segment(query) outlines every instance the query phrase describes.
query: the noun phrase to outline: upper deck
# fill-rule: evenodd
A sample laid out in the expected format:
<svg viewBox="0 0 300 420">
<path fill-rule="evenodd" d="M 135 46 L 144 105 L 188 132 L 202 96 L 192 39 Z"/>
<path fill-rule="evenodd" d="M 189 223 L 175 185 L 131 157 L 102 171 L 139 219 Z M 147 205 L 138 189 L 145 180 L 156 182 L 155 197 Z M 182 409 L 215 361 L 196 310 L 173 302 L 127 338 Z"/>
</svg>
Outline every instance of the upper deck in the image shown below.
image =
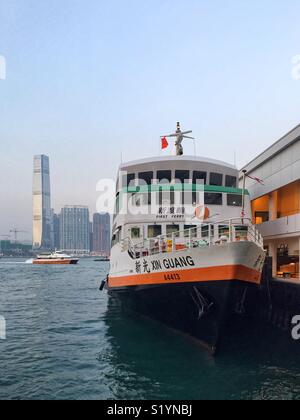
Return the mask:
<svg viewBox="0 0 300 420">
<path fill-rule="evenodd" d="M 139 160 L 125 163 L 120 166 L 117 187 L 117 192 L 124 191 L 126 188 L 138 186 L 142 187 L 147 185 L 149 186 L 167 184 L 202 184 L 206 186 L 234 189 L 238 189 L 238 169 L 234 166 L 221 161 L 201 157 L 181 156 L 171 156 L 169 157 L 161 157 Z"/>
<path fill-rule="evenodd" d="M 139 223 L 143 224 L 174 221 L 184 223 L 192 220 L 196 222 L 199 218 L 194 215 L 200 213 L 201 217 L 207 215 L 214 220 L 224 218 L 236 218 L 241 216 L 243 191 L 238 186 L 238 169 L 234 166 L 221 161 L 199 157 L 181 156 L 171 156 L 146 159 L 125 163 L 120 166 L 117 187 L 115 222 L 114 226 Z M 249 215 L 249 204 L 247 199 L 246 208 Z"/>
<path fill-rule="evenodd" d="M 189 165 L 195 163 L 200 163 L 204 165 L 213 165 L 230 169 L 237 170 L 235 166 L 222 161 L 208 158 L 204 157 L 192 156 L 165 156 L 163 157 L 159 157 L 147 158 L 133 161 L 121 164 L 120 169 L 125 171 L 127 167 L 128 168 L 144 166 L 156 164 L 160 165 L 160 163 L 169 165 L 173 163 L 176 166 L 178 163 L 186 165 Z"/>
</svg>

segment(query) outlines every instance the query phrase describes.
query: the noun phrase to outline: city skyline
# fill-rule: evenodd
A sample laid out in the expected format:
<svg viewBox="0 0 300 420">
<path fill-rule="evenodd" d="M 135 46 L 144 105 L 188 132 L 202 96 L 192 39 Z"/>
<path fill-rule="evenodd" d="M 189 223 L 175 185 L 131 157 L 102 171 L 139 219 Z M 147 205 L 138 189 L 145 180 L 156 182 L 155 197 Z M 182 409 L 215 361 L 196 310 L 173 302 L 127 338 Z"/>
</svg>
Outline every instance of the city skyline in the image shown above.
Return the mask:
<svg viewBox="0 0 300 420">
<path fill-rule="evenodd" d="M 110 2 L 92 0 L 87 4 L 82 1 L 46 2 L 11 0 L 0 3 L 0 56 L 6 64 L 5 78 L 0 78 L 0 108 L 1 114 L 0 139 L 0 180 L 1 211 L 0 234 L 7 234 L 11 228 L 31 231 L 31 171 L 32 155 L 45 154 L 51 158 L 53 206 L 56 211 L 69 203 L 88 205 L 91 213 L 96 212 L 96 183 L 103 178 L 115 178 L 122 154 L 125 161 L 158 155 L 159 136 L 172 132 L 177 121 L 181 121 L 183 128 L 192 129 L 197 140 L 197 155 L 218 158 L 233 164 L 235 153 L 237 164 L 240 168 L 298 124 L 300 99 L 299 42 L 300 31 L 297 19 L 300 11 L 300 3 L 292 0 L 283 3 L 269 0 L 240 4 L 235 1 L 224 2 L 217 0 L 208 3 L 190 0 L 188 5 L 180 0 L 154 0 L 148 4 L 132 0 L 127 3 L 115 0 Z M 187 145 L 187 154 L 193 154 L 193 145 Z"/>
<path fill-rule="evenodd" d="M 80 204 L 66 204 L 59 209 L 54 209 L 51 205 L 51 191 L 50 160 L 48 156 L 42 154 L 33 156 L 32 202 L 32 238 L 18 240 L 16 243 L 31 243 L 33 250 L 43 250 L 66 249 L 71 252 L 74 252 L 78 244 L 78 238 L 72 238 L 73 247 L 68 246 L 70 242 L 68 237 L 69 231 L 66 236 L 64 232 L 66 228 L 65 218 L 69 210 L 73 210 L 73 230 L 80 230 L 80 214 L 78 219 L 76 212 L 84 210 L 89 233 L 83 241 L 85 241 L 85 247 L 79 245 L 79 251 L 81 250 L 85 253 L 92 251 L 109 255 L 110 247 L 110 233 L 111 215 L 104 212 L 91 212 L 88 206 Z M 7 243 L 13 244 L 12 235 L 14 233 L 16 242 L 18 235 L 31 232 L 19 230 L 15 227 L 14 230 L 9 230 L 9 235 L 0 235 L 0 238 L 6 238 Z M 79 223 L 76 222 L 76 216 Z M 93 235 L 95 231 L 95 239 Z"/>
</svg>

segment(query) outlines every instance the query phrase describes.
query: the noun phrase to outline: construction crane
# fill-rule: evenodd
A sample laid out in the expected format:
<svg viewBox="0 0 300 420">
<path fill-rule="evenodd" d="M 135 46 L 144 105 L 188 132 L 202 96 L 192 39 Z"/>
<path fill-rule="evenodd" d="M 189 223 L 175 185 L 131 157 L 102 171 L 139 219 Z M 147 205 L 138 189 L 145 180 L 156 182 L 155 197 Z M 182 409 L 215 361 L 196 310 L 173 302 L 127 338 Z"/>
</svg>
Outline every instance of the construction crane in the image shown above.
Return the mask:
<svg viewBox="0 0 300 420">
<path fill-rule="evenodd" d="M 27 231 L 22 231 L 15 228 L 11 230 L 10 229 L 10 233 L 13 233 L 14 234 L 15 242 L 16 244 L 18 241 L 18 234 L 21 233 L 27 233 Z"/>
</svg>

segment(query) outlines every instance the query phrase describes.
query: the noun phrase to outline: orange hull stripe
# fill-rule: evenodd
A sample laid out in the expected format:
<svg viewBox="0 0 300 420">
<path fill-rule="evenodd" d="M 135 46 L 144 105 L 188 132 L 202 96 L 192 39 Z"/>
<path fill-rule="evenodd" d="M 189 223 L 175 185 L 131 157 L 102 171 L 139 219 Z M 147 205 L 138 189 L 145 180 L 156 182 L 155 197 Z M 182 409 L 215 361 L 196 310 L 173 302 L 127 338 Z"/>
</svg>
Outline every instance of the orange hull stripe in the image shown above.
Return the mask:
<svg viewBox="0 0 300 420">
<path fill-rule="evenodd" d="M 57 264 L 62 265 L 70 265 L 71 263 L 72 262 L 66 261 L 59 261 L 61 262 L 55 261 L 49 261 L 45 262 L 41 261 L 36 261 L 32 263 L 35 265 L 59 265 Z"/>
<path fill-rule="evenodd" d="M 109 277 L 109 287 L 113 288 L 115 287 L 138 286 L 147 285 L 174 284 L 200 282 L 225 281 L 232 280 L 238 280 L 256 284 L 260 284 L 261 280 L 261 273 L 248 267 L 241 265 L 230 265 L 226 266 L 222 266 L 205 268 L 198 268 L 179 271 L 172 271 L 128 276 L 120 277 Z M 181 280 L 171 280 L 165 279 L 165 276 L 171 276 L 174 275 L 179 275 Z"/>
</svg>

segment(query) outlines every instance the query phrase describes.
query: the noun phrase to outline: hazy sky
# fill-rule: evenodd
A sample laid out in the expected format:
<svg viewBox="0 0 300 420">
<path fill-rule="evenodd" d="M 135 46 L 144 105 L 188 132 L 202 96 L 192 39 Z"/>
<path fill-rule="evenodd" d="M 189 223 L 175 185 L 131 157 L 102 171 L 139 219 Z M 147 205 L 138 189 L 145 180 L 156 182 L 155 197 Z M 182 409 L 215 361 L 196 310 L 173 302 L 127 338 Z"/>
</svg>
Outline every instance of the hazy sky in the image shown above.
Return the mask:
<svg viewBox="0 0 300 420">
<path fill-rule="evenodd" d="M 14 227 L 31 232 L 32 158 L 34 154 L 48 154 L 51 160 L 52 202 L 56 210 L 66 204 L 87 204 L 94 210 L 97 197 L 95 189 L 97 181 L 103 177 L 114 177 L 123 152 L 124 161 L 158 154 L 159 135 L 175 130 L 176 121 L 181 121 L 184 128 L 193 130 L 198 140 L 198 154 L 233 162 L 235 149 L 240 167 L 300 122 L 300 82 L 292 78 L 292 58 L 300 53 L 300 0 L 226 0 L 109 0 L 0 0 L 0 54 L 7 59 L 7 80 L 0 80 L 0 192 L 1 202 L 0 235 Z"/>
</svg>

